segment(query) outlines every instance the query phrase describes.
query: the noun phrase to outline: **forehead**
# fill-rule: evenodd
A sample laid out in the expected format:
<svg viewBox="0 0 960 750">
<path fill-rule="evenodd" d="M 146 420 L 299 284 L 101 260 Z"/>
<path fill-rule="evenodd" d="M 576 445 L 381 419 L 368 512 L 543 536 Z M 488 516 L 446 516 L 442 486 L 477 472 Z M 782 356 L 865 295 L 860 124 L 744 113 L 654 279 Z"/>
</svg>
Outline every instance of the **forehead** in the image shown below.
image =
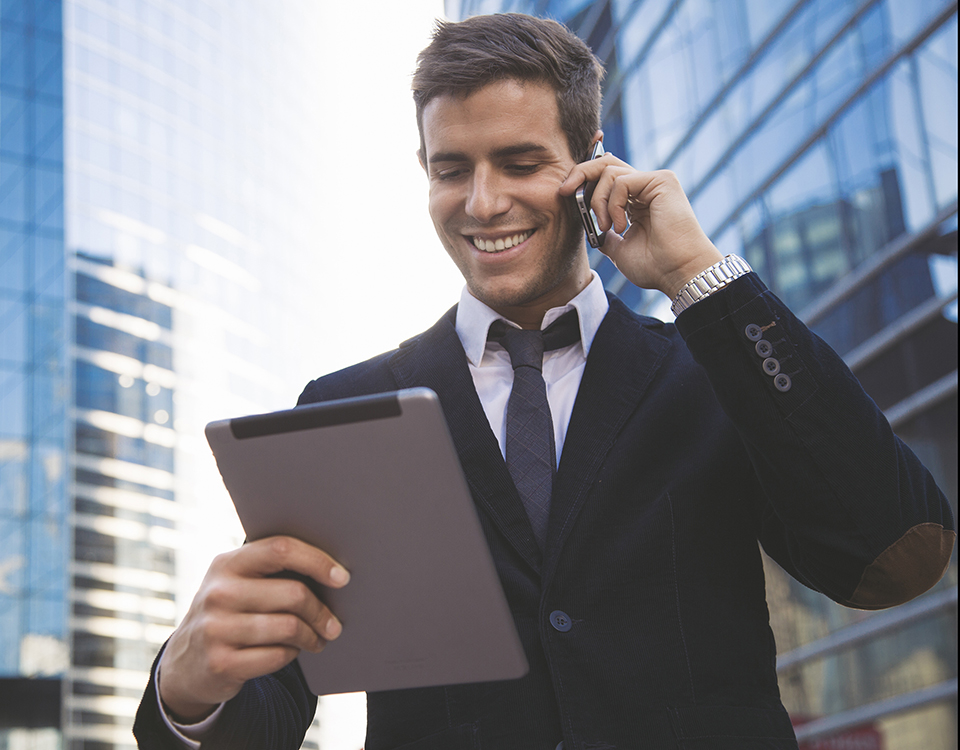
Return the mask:
<svg viewBox="0 0 960 750">
<path fill-rule="evenodd" d="M 566 137 L 560 125 L 555 91 L 549 84 L 511 79 L 491 83 L 466 96 L 448 94 L 435 97 L 425 107 L 423 113 L 423 135 L 428 160 L 438 152 L 483 150 L 502 147 L 518 142 L 533 142 L 569 155 Z"/>
</svg>

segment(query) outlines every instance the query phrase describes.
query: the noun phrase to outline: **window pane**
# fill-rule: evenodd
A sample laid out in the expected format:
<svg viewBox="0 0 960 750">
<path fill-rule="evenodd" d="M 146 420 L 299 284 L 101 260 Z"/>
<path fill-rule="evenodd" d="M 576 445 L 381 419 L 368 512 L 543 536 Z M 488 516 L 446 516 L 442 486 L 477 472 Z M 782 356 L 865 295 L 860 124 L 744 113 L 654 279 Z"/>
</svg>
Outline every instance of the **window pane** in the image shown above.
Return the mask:
<svg viewBox="0 0 960 750">
<path fill-rule="evenodd" d="M 957 72 L 957 19 L 955 14 L 953 19 L 917 53 L 920 91 L 938 205 L 943 207 L 957 198 L 957 131 L 958 127 Z"/>
</svg>

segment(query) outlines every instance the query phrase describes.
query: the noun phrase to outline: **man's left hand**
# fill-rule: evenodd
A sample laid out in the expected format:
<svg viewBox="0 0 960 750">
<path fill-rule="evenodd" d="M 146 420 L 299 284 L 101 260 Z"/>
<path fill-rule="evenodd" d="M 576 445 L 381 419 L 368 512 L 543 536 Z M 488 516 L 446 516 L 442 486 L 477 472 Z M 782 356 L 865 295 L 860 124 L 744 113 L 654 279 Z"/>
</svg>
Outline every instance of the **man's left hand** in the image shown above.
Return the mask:
<svg viewBox="0 0 960 750">
<path fill-rule="evenodd" d="M 702 271 L 722 259 L 722 255 L 704 233 L 676 176 L 670 171 L 641 172 L 609 153 L 597 159 L 582 163 L 573 168 L 559 190 L 562 195 L 572 195 L 584 181 L 597 181 L 591 204 L 602 229 L 607 232 L 601 251 L 610 258 L 625 277 L 639 287 L 660 290 L 671 299 L 675 298 L 681 287 Z"/>
</svg>

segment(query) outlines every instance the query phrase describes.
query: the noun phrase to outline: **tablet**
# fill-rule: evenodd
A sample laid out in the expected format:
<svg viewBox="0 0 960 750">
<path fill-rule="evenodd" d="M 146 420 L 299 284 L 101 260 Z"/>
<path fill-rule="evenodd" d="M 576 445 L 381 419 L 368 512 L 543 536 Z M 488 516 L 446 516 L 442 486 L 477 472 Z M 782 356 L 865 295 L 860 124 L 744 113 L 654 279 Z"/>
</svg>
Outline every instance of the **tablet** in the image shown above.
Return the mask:
<svg viewBox="0 0 960 750">
<path fill-rule="evenodd" d="M 528 670 L 526 659 L 436 394 L 427 388 L 416 388 L 372 396 L 307 405 L 290 410 L 213 422 L 206 426 L 206 437 L 249 540 L 288 534 L 325 550 L 351 571 L 351 582 L 341 591 L 313 585 L 314 590 L 344 624 L 342 634 L 318 654 L 300 652 L 299 664 L 314 694 L 385 690 L 519 678 Z"/>
</svg>

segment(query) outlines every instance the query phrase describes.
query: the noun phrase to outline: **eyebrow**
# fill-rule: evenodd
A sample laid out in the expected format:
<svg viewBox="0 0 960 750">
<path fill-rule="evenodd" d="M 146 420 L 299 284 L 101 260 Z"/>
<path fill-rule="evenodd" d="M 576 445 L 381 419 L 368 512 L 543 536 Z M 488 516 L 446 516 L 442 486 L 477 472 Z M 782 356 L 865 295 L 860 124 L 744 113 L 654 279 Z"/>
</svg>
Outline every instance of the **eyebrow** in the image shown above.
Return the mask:
<svg viewBox="0 0 960 750">
<path fill-rule="evenodd" d="M 546 146 L 532 142 L 527 142 L 503 147 L 494 151 L 491 155 L 496 158 L 504 158 L 526 154 L 538 153 L 542 153 L 548 150 Z M 429 156 L 429 164 L 452 162 L 460 162 L 468 160 L 466 154 L 462 152 L 440 152 Z"/>
</svg>

